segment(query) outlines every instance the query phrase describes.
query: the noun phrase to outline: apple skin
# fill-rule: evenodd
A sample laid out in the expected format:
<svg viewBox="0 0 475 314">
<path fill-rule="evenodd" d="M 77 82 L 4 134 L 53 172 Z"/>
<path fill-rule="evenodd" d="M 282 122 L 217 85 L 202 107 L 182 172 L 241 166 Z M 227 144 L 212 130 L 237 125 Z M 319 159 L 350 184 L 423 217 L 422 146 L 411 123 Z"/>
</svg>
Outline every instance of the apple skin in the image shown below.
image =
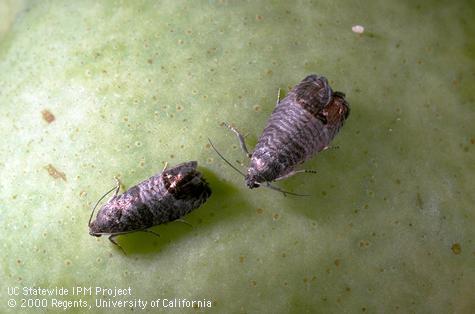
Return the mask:
<svg viewBox="0 0 475 314">
<path fill-rule="evenodd" d="M 0 230 L 2 257 L 0 261 L 0 312 L 16 312 L 5 301 L 12 298 L 20 302 L 21 296 L 9 296 L 7 287 L 69 288 L 68 300 L 84 299 L 97 313 L 96 300 L 111 297 L 102 295 L 71 296 L 73 287 L 130 289 L 131 295 L 120 299 L 147 299 L 149 312 L 154 299 L 161 308 L 175 299 L 211 301 L 212 312 L 400 312 L 469 312 L 473 307 L 475 217 L 473 210 L 475 184 L 474 71 L 475 67 L 473 5 L 470 1 L 416 3 L 412 1 L 357 3 L 345 0 L 312 2 L 155 1 L 80 1 L 2 2 L 0 34 Z M 234 135 L 221 125 L 228 121 L 245 134 L 249 148 L 254 147 L 275 104 L 279 87 L 283 95 L 309 73 L 325 75 L 334 89 L 345 93 L 353 111 L 333 143 L 340 149 L 323 151 L 301 168 L 318 170 L 318 174 L 300 174 L 275 185 L 310 197 L 287 197 L 266 188 L 248 190 L 242 177 L 216 155 L 207 143 L 209 137 L 224 156 L 245 171 L 247 162 Z M 121 178 L 122 191 L 161 171 L 166 161 L 171 165 L 195 159 L 214 192 L 208 202 L 185 217 L 190 225 L 175 222 L 152 228 L 160 237 L 140 232 L 116 238 L 128 254 L 124 254 L 104 237 L 90 237 L 87 224 L 94 203 Z M 364 27 L 362 34 L 351 31 L 356 24 Z"/>
</svg>

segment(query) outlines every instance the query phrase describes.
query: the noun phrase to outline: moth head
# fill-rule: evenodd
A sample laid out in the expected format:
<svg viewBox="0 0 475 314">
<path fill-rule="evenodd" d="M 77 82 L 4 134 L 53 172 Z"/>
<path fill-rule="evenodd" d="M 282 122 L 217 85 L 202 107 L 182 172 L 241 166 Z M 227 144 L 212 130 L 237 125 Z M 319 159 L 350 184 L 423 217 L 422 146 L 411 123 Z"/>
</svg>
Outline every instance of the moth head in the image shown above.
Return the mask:
<svg viewBox="0 0 475 314">
<path fill-rule="evenodd" d="M 260 184 L 255 177 L 252 177 L 248 175 L 246 175 L 245 180 L 246 185 L 251 189 L 256 188 L 260 186 Z"/>
<path fill-rule="evenodd" d="M 265 181 L 260 174 L 253 165 L 252 161 L 251 160 L 251 165 L 248 169 L 247 173 L 245 176 L 245 182 L 247 186 L 251 189 L 259 187 L 261 184 L 261 182 Z"/>
<path fill-rule="evenodd" d="M 93 236 L 99 237 L 103 234 L 116 232 L 119 225 L 120 218 L 122 214 L 122 210 L 126 207 L 130 207 L 131 205 L 129 202 L 119 203 L 117 198 L 114 197 L 108 202 L 101 207 L 97 214 L 96 219 L 88 224 L 89 228 L 89 234 Z"/>
<path fill-rule="evenodd" d="M 101 235 L 101 233 L 98 227 L 96 220 L 94 221 L 92 221 L 89 226 L 89 233 L 91 236 L 100 237 Z"/>
</svg>

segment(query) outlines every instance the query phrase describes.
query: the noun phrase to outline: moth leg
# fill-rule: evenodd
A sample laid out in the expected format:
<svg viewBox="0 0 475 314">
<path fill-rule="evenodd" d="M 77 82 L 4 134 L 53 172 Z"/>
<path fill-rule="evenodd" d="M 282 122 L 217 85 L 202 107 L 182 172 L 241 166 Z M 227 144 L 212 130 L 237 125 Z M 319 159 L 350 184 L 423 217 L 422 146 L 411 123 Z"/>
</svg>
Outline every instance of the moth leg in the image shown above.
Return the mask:
<svg viewBox="0 0 475 314">
<path fill-rule="evenodd" d="M 286 197 L 288 193 L 288 192 L 281 189 L 275 186 L 274 186 L 267 182 L 266 187 L 270 188 L 271 189 L 282 193 L 284 197 Z"/>
<path fill-rule="evenodd" d="M 245 154 L 248 158 L 251 158 L 251 154 L 249 152 L 245 143 L 245 141 L 244 137 L 237 129 L 230 125 L 226 123 L 224 123 L 225 126 L 233 132 L 235 133 L 238 139 L 241 149 Z"/>
<path fill-rule="evenodd" d="M 288 173 L 275 179 L 275 181 L 277 181 L 288 178 L 295 175 L 299 173 L 312 173 L 314 174 L 318 172 L 315 170 L 293 170 Z"/>
<path fill-rule="evenodd" d="M 114 176 L 114 178 L 116 181 L 117 186 L 116 187 L 115 192 L 113 197 L 116 197 L 118 194 L 120 190 L 121 184 L 120 179 L 119 181 L 118 177 Z"/>
<path fill-rule="evenodd" d="M 127 255 L 124 249 L 114 240 L 119 234 L 113 234 L 108 237 L 108 238 L 110 241 L 111 242 L 119 248 L 121 249 L 125 256 L 126 255 Z"/>
<path fill-rule="evenodd" d="M 338 149 L 341 147 L 337 146 L 326 146 L 320 151 L 324 152 L 322 151 L 326 151 L 330 149 Z"/>
<path fill-rule="evenodd" d="M 161 236 L 157 233 L 151 230 L 147 229 L 142 229 L 144 230 L 137 230 L 143 232 L 150 233 L 158 237 L 159 237 Z"/>
<path fill-rule="evenodd" d="M 236 134 L 237 137 L 241 148 L 245 154 L 248 158 L 251 158 L 252 155 L 249 152 L 246 146 L 245 142 L 244 137 L 237 129 L 226 123 L 223 124 L 229 129 Z"/>
<path fill-rule="evenodd" d="M 176 221 L 189 225 L 191 227 L 193 227 L 190 223 L 183 219 L 177 219 L 174 221 Z"/>
<path fill-rule="evenodd" d="M 277 100 L 276 104 L 277 106 L 280 102 L 281 89 L 280 88 L 278 89 Z"/>
<path fill-rule="evenodd" d="M 287 194 L 295 196 L 309 196 L 311 195 L 304 194 L 300 194 L 287 191 L 280 189 L 280 188 L 273 185 L 268 182 L 266 182 L 266 187 L 276 191 L 281 192 L 286 198 Z"/>
<path fill-rule="evenodd" d="M 162 171 L 163 172 L 167 169 L 168 163 L 169 162 L 165 162 L 164 167 Z"/>
</svg>

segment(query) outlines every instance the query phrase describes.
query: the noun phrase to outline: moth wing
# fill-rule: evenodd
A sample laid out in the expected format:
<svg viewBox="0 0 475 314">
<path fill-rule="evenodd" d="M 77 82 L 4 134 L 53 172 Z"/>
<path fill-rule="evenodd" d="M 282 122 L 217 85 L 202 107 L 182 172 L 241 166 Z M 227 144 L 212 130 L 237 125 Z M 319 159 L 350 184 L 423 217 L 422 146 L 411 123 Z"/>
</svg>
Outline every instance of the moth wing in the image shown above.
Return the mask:
<svg viewBox="0 0 475 314">
<path fill-rule="evenodd" d="M 293 96 L 295 103 L 297 104 L 313 115 L 313 116 L 318 117 L 318 113 L 329 103 L 332 96 L 332 91 L 330 87 L 326 78 L 322 76 L 310 75 L 293 88 L 293 90 L 288 94 Z"/>
</svg>

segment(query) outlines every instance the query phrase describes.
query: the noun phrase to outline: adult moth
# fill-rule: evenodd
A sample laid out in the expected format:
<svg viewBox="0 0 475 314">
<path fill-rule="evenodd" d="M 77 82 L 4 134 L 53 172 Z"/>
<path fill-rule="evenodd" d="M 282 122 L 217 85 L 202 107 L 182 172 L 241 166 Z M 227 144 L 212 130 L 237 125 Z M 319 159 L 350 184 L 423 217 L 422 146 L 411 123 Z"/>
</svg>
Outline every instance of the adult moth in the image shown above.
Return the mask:
<svg viewBox="0 0 475 314">
<path fill-rule="evenodd" d="M 264 185 L 285 193 L 294 194 L 282 190 L 270 184 L 270 182 L 287 178 L 297 173 L 315 171 L 303 170 L 296 170 L 296 166 L 311 158 L 319 152 L 328 148 L 331 142 L 343 125 L 349 115 L 350 109 L 349 105 L 345 98 L 345 94 L 337 91 L 333 92 L 326 78 L 318 75 L 309 75 L 291 90 L 282 101 L 279 96 L 277 103 L 253 152 L 249 153 L 244 140 L 244 136 L 235 128 L 226 124 L 237 136 L 242 149 L 250 159 L 250 163 L 245 174 L 241 172 L 231 164 L 213 147 L 224 160 L 244 176 L 246 185 L 251 189 Z"/>
<path fill-rule="evenodd" d="M 98 237 L 109 234 L 109 240 L 125 252 L 114 239 L 119 235 L 141 231 L 157 234 L 147 229 L 153 226 L 173 221 L 181 218 L 193 210 L 201 206 L 211 196 L 211 190 L 201 173 L 197 171 L 197 161 L 188 161 L 169 169 L 165 169 L 161 172 L 130 188 L 124 193 L 119 195 L 120 182 L 116 187 L 105 194 L 97 203 L 92 212 L 88 223 L 90 235 Z M 115 194 L 109 201 L 100 208 L 94 221 L 92 220 L 95 209 L 101 200 L 115 189 Z"/>
</svg>

